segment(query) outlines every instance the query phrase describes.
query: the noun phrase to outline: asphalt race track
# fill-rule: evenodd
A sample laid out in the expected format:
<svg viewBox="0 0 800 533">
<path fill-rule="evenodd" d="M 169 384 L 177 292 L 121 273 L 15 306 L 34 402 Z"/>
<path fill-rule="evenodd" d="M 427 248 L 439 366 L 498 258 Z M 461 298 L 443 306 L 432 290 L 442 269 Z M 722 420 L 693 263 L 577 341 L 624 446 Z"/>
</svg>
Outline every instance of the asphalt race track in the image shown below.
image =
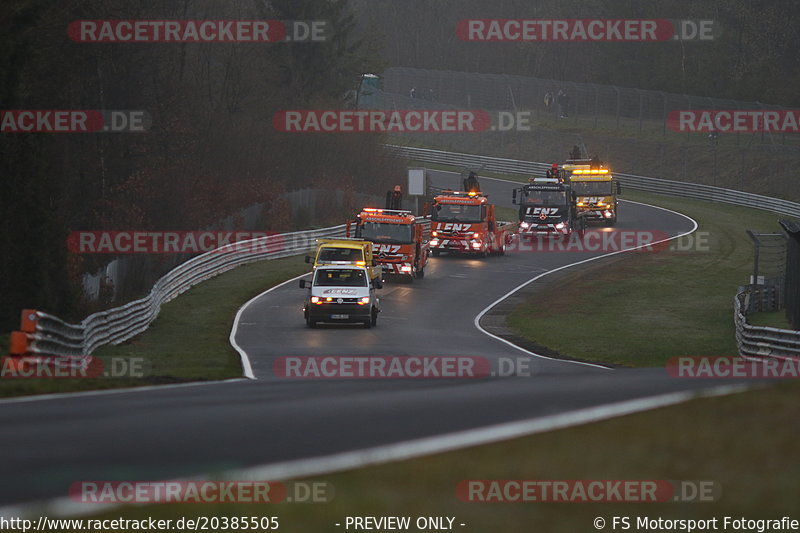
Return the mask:
<svg viewBox="0 0 800 533">
<path fill-rule="evenodd" d="M 611 370 L 598 366 L 543 358 L 528 354 L 482 332 L 474 324 L 476 316 L 503 295 L 546 271 L 600 255 L 606 252 L 508 253 L 504 256 L 479 259 L 468 257 L 431 257 L 425 278 L 409 283 L 387 282 L 380 292 L 383 311 L 374 329 L 351 326 L 306 328 L 301 311 L 303 292 L 294 280 L 253 300 L 241 314 L 235 341 L 247 354 L 257 379 L 99 394 L 67 395 L 53 399 L 0 401 L 0 448 L 4 452 L 0 506 L 66 496 L 69 485 L 78 480 L 153 480 L 190 476 L 344 452 L 560 413 L 622 401 L 714 386 L 717 382 L 673 379 L 663 369 Z M 272 366 L 280 356 L 354 356 L 472 356 L 484 358 L 495 371 L 501 361 L 524 359 L 531 369 L 531 376 L 485 377 L 462 379 L 289 379 L 276 375 Z M 682 215 L 628 201 L 622 205 L 616 231 L 653 229 L 673 236 L 692 231 L 695 223 Z M 483 178 L 482 185 L 496 204 L 511 207 L 511 183 Z M 456 186 L 458 175 L 434 172 L 437 186 Z M 548 283 L 547 275 L 536 283 Z"/>
</svg>

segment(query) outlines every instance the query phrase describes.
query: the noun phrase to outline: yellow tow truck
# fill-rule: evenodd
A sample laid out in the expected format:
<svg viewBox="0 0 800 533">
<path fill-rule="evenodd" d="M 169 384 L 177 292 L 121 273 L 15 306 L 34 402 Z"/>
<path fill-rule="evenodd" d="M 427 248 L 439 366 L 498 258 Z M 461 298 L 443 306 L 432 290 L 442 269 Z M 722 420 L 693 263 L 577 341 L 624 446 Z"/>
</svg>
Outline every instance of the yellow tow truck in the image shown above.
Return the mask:
<svg viewBox="0 0 800 533">
<path fill-rule="evenodd" d="M 576 205 L 579 213 L 583 213 L 587 220 L 599 220 L 608 226 L 612 226 L 616 223 L 618 215 L 618 197 L 621 193 L 621 188 L 619 183 L 608 168 L 590 160 L 569 160 L 562 167 L 567 176 L 566 180 L 576 194 Z"/>
<path fill-rule="evenodd" d="M 370 279 L 374 284 L 376 288 L 382 288 L 383 282 L 382 269 L 373 254 L 373 245 L 370 241 L 345 238 L 327 238 L 316 240 L 316 250 L 313 257 L 305 256 L 305 263 L 313 263 L 313 270 L 322 265 L 342 265 L 349 264 L 366 267 L 370 275 Z"/>
</svg>

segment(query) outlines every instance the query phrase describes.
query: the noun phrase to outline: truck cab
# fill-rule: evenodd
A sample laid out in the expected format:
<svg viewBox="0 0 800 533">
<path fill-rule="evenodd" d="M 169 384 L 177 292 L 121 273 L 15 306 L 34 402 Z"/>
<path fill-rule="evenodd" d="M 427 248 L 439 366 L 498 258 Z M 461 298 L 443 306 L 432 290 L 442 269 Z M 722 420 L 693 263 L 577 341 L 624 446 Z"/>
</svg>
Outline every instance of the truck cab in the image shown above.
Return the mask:
<svg viewBox="0 0 800 533">
<path fill-rule="evenodd" d="M 519 204 L 519 231 L 521 235 L 541 235 L 568 236 L 575 230 L 581 231 L 585 230 L 585 217 L 577 211 L 576 196 L 570 185 L 553 178 L 533 179 L 528 185 L 513 191 L 512 199 L 514 204 Z"/>
<path fill-rule="evenodd" d="M 378 287 L 382 287 L 382 269 L 374 257 L 371 242 L 357 239 L 339 238 L 335 239 L 317 239 L 314 257 L 305 256 L 305 263 L 313 263 L 314 270 L 323 265 L 353 265 L 366 268 L 370 278 Z"/>
<path fill-rule="evenodd" d="M 569 182 L 576 194 L 576 206 L 579 212 L 584 214 L 588 221 L 601 221 L 608 226 L 612 226 L 617 222 L 618 208 L 618 196 L 621 192 L 620 184 L 613 176 L 609 169 L 602 166 L 591 165 L 588 160 L 579 160 L 565 165 L 565 170 L 570 173 Z"/>
<path fill-rule="evenodd" d="M 305 319 L 308 326 L 314 328 L 319 322 L 334 323 L 362 323 L 368 328 L 377 325 L 377 317 L 380 310 L 380 303 L 375 291 L 377 287 L 374 281 L 370 277 L 367 267 L 343 264 L 345 265 L 320 265 L 314 270 L 311 281 L 300 280 L 299 287 L 309 289 L 303 309 Z"/>
<path fill-rule="evenodd" d="M 504 254 L 507 246 L 513 237 L 513 228 L 511 224 L 496 221 L 494 205 L 489 202 L 487 195 L 479 192 L 444 191 L 435 197 L 431 212 L 431 238 L 430 245 L 433 255 L 437 256 L 442 251 L 453 253 L 474 253 L 481 257 L 485 257 L 491 253 Z"/>
<path fill-rule="evenodd" d="M 354 233 L 356 238 L 371 242 L 373 254 L 385 275 L 403 276 L 411 280 L 424 277 L 424 270 L 429 256 L 429 246 L 421 220 L 414 216 L 410 211 L 372 208 L 363 208 L 355 220 L 347 223 L 347 235 Z"/>
</svg>

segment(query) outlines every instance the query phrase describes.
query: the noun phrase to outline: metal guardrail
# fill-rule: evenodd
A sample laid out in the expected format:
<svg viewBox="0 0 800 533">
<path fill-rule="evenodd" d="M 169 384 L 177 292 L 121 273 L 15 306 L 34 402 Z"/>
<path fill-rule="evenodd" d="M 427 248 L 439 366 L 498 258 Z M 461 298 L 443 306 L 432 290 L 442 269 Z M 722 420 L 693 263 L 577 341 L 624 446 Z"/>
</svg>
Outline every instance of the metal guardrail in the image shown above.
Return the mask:
<svg viewBox="0 0 800 533">
<path fill-rule="evenodd" d="M 624 187 L 650 192 L 709 200 L 747 207 L 767 210 L 788 216 L 800 218 L 800 203 L 793 202 L 761 195 L 706 185 L 627 174 L 613 173 Z M 479 168 L 488 171 L 521 175 L 542 174 L 549 168 L 550 164 L 459 153 L 395 145 L 386 145 L 387 150 L 400 157 L 417 161 L 462 167 Z"/>
<path fill-rule="evenodd" d="M 701 199 L 766 210 L 793 217 L 800 217 L 800 204 L 793 202 L 745 192 L 704 185 L 626 174 L 615 174 L 623 186 L 644 191 Z M 746 357 L 774 357 L 779 358 L 800 357 L 800 331 L 754 326 L 748 323 L 746 317 L 754 291 L 764 289 L 743 289 L 736 295 L 734 316 L 736 329 L 736 338 L 740 354 Z M 459 153 L 453 153 L 429 149 L 392 145 L 387 145 L 387 149 L 398 156 L 416 161 L 470 168 L 481 168 L 488 171 L 522 175 L 543 174 L 549 168 L 549 164 Z"/>
<path fill-rule="evenodd" d="M 755 290 L 762 290 L 749 287 L 743 287 L 736 293 L 735 302 L 734 317 L 736 329 L 736 340 L 740 354 L 745 357 L 761 358 L 768 357 L 782 359 L 800 359 L 800 331 L 789 330 L 752 325 L 747 322 L 747 315 Z"/>
<path fill-rule="evenodd" d="M 244 264 L 265 259 L 276 259 L 306 252 L 317 238 L 344 236 L 345 225 L 334 227 L 275 235 L 233 243 L 205 253 L 183 263 L 169 272 L 155 283 L 148 296 L 125 305 L 90 315 L 79 324 L 70 324 L 55 316 L 36 310 L 26 310 L 22 312 L 21 331 L 13 332 L 11 338 L 11 355 L 28 354 L 74 358 L 84 358 L 90 355 L 100 346 L 108 344 L 119 344 L 146 330 L 159 313 L 161 306 L 201 282 Z"/>
<path fill-rule="evenodd" d="M 233 243 L 190 259 L 172 270 L 155 283 L 148 296 L 122 306 L 90 315 L 79 324 L 70 324 L 52 315 L 35 310 L 23 310 L 20 330 L 11 334 L 11 355 L 32 354 L 46 356 L 59 356 L 84 359 L 100 346 L 121 343 L 144 331 L 157 316 L 161 306 L 201 282 L 244 264 L 256 261 L 290 256 L 305 252 L 316 238 L 344 236 L 345 225 L 283 234 Z M 789 216 L 800 217 L 800 204 L 763 196 L 709 186 L 624 174 L 616 174 L 623 185 L 636 189 L 680 196 L 692 197 L 769 210 Z M 737 294 L 735 315 L 737 340 L 742 355 L 785 357 L 789 354 L 800 355 L 800 334 L 794 331 L 752 326 L 746 322 L 746 294 Z M 526 175 L 545 172 L 549 164 L 390 145 L 386 148 L 398 156 L 419 161 L 455 166 L 482 168 L 490 171 Z"/>
</svg>

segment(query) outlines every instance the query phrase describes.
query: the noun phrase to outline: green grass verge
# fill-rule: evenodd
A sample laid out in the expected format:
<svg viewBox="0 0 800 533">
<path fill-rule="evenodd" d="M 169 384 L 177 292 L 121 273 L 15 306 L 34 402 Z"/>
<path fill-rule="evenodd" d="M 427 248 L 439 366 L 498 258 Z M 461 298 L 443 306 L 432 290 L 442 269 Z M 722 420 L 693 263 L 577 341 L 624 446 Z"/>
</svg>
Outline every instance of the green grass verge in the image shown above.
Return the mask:
<svg viewBox="0 0 800 533">
<path fill-rule="evenodd" d="M 784 310 L 778 310 L 780 311 L 768 312 L 757 312 L 749 313 L 747 317 L 750 324 L 757 326 L 763 326 L 784 329 L 793 329 L 787 318 Z"/>
<path fill-rule="evenodd" d="M 654 366 L 663 364 L 670 357 L 683 355 L 720 356 L 736 354 L 733 320 L 733 299 L 737 287 L 747 281 L 752 267 L 753 247 L 744 230 L 779 231 L 777 215 L 764 211 L 689 199 L 680 199 L 625 190 L 624 198 L 669 208 L 690 216 L 699 223 L 696 236 L 681 238 L 676 246 L 658 253 L 631 253 L 611 265 L 584 266 L 558 283 L 545 285 L 507 317 L 508 325 L 519 335 L 568 356 L 631 366 Z M 574 335 L 563 335 L 563 323 L 570 323 Z M 550 302 L 546 310 L 538 304 L 543 299 Z M 624 204 L 620 216 L 624 221 Z"/>
<path fill-rule="evenodd" d="M 93 354 L 103 359 L 109 369 L 113 358 L 126 358 L 144 369 L 144 378 L 114 377 L 91 379 L 0 379 L 0 396 L 9 396 L 102 389 L 240 377 L 242 373 L 239 356 L 228 341 L 233 319 L 238 308 L 249 299 L 268 288 L 308 270 L 301 255 L 289 258 L 261 261 L 240 267 L 197 285 L 176 299 L 164 305 L 158 317 L 145 332 L 118 346 L 103 346 Z"/>
<path fill-rule="evenodd" d="M 345 528 L 334 526 L 349 516 L 455 516 L 457 524 L 466 523 L 465 531 L 519 533 L 533 531 L 561 532 L 594 531 L 592 520 L 599 515 L 610 522 L 612 516 L 645 516 L 677 519 L 721 517 L 776 518 L 796 510 L 800 496 L 795 455 L 800 428 L 795 422 L 798 386 L 785 384 L 771 389 L 752 391 L 734 396 L 698 399 L 676 406 L 484 446 L 308 479 L 332 485 L 334 498 L 328 503 L 279 503 L 271 505 L 164 505 L 125 509 L 125 518 L 200 516 L 279 516 L 281 528 L 290 531 L 339 532 Z M 468 479 L 587 480 L 709 480 L 721 487 L 721 498 L 714 503 L 469 503 L 456 498 L 456 484 Z M 112 518 L 121 514 L 117 511 L 102 516 Z"/>
</svg>

